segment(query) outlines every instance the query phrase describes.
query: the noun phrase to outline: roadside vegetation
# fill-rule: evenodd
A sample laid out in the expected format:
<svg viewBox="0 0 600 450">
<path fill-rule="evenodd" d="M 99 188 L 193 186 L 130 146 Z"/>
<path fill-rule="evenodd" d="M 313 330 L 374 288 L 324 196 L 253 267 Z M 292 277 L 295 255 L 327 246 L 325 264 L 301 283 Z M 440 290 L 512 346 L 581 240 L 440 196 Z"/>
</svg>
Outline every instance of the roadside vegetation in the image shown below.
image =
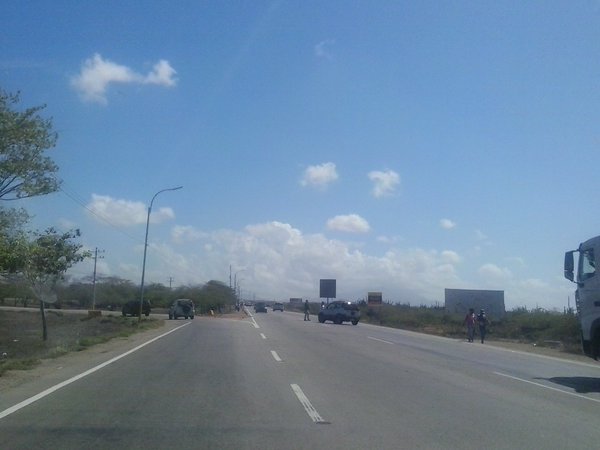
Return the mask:
<svg viewBox="0 0 600 450">
<path fill-rule="evenodd" d="M 495 340 L 506 340 L 538 346 L 556 348 L 569 353 L 582 354 L 580 343 L 580 332 L 576 316 L 571 310 L 563 313 L 547 311 L 540 309 L 529 310 L 525 308 L 518 308 L 507 312 L 505 316 L 501 318 L 488 317 L 491 322 L 488 328 L 486 339 Z M 466 330 L 463 323 L 464 317 L 447 313 L 443 307 L 417 307 L 406 305 L 396 305 L 384 304 L 378 307 L 361 306 L 362 322 L 455 338 L 465 338 Z"/>
<path fill-rule="evenodd" d="M 25 370 L 35 367 L 43 359 L 54 358 L 70 352 L 84 350 L 90 346 L 105 342 L 118 337 L 126 337 L 132 334 L 162 326 L 165 321 L 153 319 L 145 319 L 139 322 L 137 317 L 125 317 L 114 315 L 105 315 L 93 317 L 81 314 L 66 314 L 61 311 L 51 310 L 47 311 L 47 320 L 51 332 L 45 342 L 41 337 L 41 331 L 39 325 L 39 309 L 29 311 L 18 310 L 12 311 L 0 310 L 0 377 L 8 370 Z"/>
<path fill-rule="evenodd" d="M 123 303 L 139 298 L 140 287 L 126 280 L 109 279 L 96 285 L 96 309 L 111 310 L 115 313 L 96 315 L 67 312 L 62 308 L 87 310 L 91 307 L 92 287 L 90 283 L 77 282 L 73 283 L 61 282 L 56 287 L 58 302 L 45 311 L 48 331 L 46 340 L 43 339 L 43 330 L 39 328 L 40 314 L 39 301 L 32 298 L 31 290 L 27 283 L 5 281 L 0 284 L 0 305 L 24 308 L 18 310 L 0 309 L 0 376 L 8 370 L 25 370 L 36 366 L 43 359 L 57 357 L 70 352 L 83 350 L 94 345 L 108 341 L 116 337 L 125 337 L 131 334 L 162 326 L 165 321 L 151 318 L 123 317 L 120 312 Z M 232 289 L 219 281 L 210 281 L 204 285 L 171 289 L 158 285 L 151 285 L 146 291 L 146 298 L 151 300 L 153 312 L 164 312 L 174 298 L 190 298 L 195 302 L 197 315 L 232 311 L 237 301 Z"/>
<path fill-rule="evenodd" d="M 234 291 L 222 282 L 211 280 L 205 284 L 170 288 L 161 284 L 151 284 L 146 286 L 144 292 L 144 299 L 150 301 L 153 310 L 167 309 L 174 300 L 180 298 L 188 298 L 194 301 L 197 314 L 205 314 L 212 310 L 216 313 L 232 310 L 237 301 Z M 139 300 L 140 286 L 130 281 L 116 277 L 101 277 L 96 280 L 95 297 L 95 309 L 120 311 L 123 304 L 132 300 Z M 93 287 L 91 278 L 75 281 L 64 281 L 56 283 L 54 290 L 58 299 L 57 303 L 49 307 L 56 309 L 91 309 L 93 302 Z M 8 282 L 0 283 L 0 306 L 15 306 L 30 307 L 37 303 L 28 283 L 16 280 Z"/>
</svg>

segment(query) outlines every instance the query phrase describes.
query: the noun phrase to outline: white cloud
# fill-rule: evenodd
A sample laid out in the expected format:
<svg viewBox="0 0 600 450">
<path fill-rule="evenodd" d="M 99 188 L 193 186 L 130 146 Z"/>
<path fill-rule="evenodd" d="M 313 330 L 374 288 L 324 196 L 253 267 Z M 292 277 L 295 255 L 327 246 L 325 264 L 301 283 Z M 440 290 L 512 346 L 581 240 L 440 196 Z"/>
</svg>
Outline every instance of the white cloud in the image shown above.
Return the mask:
<svg viewBox="0 0 600 450">
<path fill-rule="evenodd" d="M 147 206 L 141 202 L 136 202 L 120 199 L 114 199 L 108 196 L 103 196 L 92 193 L 92 200 L 86 207 L 88 211 L 93 218 L 103 222 L 118 226 L 129 226 L 141 224 L 145 224 L 147 220 Z M 175 218 L 174 213 L 171 208 L 164 207 L 153 210 L 150 219 L 151 223 L 158 223 Z"/>
<path fill-rule="evenodd" d="M 449 264 L 457 264 L 461 262 L 461 260 L 460 256 L 455 252 L 450 250 L 446 250 L 441 252 L 441 259 Z"/>
<path fill-rule="evenodd" d="M 153 66 L 153 70 L 146 75 L 139 74 L 126 66 L 115 63 L 107 59 L 103 59 L 101 55 L 95 53 L 92 58 L 87 59 L 83 64 L 79 74 L 71 78 L 71 85 L 79 94 L 81 98 L 85 101 L 95 102 L 103 104 L 107 103 L 105 94 L 109 85 L 115 83 L 127 84 L 129 83 L 161 85 L 162 86 L 171 87 L 175 85 L 177 81 L 174 77 L 176 73 L 167 60 L 161 60 Z"/>
<path fill-rule="evenodd" d="M 336 278 L 338 298 L 352 300 L 363 299 L 368 291 L 382 291 L 385 301 L 435 304 L 444 302 L 444 288 L 500 289 L 505 291 L 505 302 L 508 309 L 520 305 L 562 308 L 573 289 L 560 275 L 550 281 L 521 275 L 520 269 L 509 270 L 491 263 L 481 265 L 474 280 L 464 281 L 457 269 L 469 270 L 469 261 L 463 261 L 463 256 L 452 250 L 427 250 L 416 248 L 395 248 L 382 255 L 371 254 L 351 243 L 336 239 L 329 239 L 322 234 L 305 234 L 290 224 L 275 221 L 250 225 L 241 230 L 221 230 L 202 232 L 190 226 L 178 226 L 162 238 L 160 227 L 153 232 L 149 243 L 146 276 L 148 282 L 167 283 L 170 276 L 174 277 L 175 285 L 197 284 L 212 280 L 220 280 L 228 284 L 230 266 L 245 269 L 238 277 L 244 299 L 286 300 L 291 297 L 304 297 L 318 302 L 319 278 Z M 137 240 L 131 247 L 105 248 L 107 257 L 103 261 L 107 266 L 101 268 L 104 274 L 113 274 L 138 283 L 141 272 L 143 245 Z M 145 219 L 145 207 L 126 201 L 121 209 L 138 211 L 138 224 Z M 92 273 L 89 260 L 77 266 L 76 273 Z M 115 211 L 117 200 L 103 202 L 111 205 L 106 209 Z M 178 245 L 172 241 L 182 241 L 186 245 Z"/>
<path fill-rule="evenodd" d="M 487 240 L 488 238 L 484 233 L 477 229 L 476 231 L 475 229 L 475 236 L 476 240 L 480 241 Z"/>
<path fill-rule="evenodd" d="M 449 230 L 454 228 L 456 227 L 456 223 L 449 219 L 445 218 L 440 220 L 440 226 L 445 229 Z"/>
<path fill-rule="evenodd" d="M 339 178 L 335 164 L 331 162 L 329 162 L 318 165 L 309 166 L 304 173 L 300 185 L 321 188 L 326 188 L 331 183 L 335 181 Z"/>
<path fill-rule="evenodd" d="M 192 282 L 184 278 L 200 276 L 203 280 L 214 279 L 224 279 L 228 274 L 229 265 L 246 268 L 242 275 L 241 287 L 244 295 L 270 299 L 286 299 L 290 297 L 303 297 L 318 300 L 319 278 L 337 278 L 338 297 L 353 300 L 363 298 L 369 290 L 382 290 L 386 299 L 416 304 L 431 300 L 443 300 L 444 286 L 460 284 L 453 266 L 450 262 L 453 258 L 450 253 L 440 253 L 435 251 L 413 250 L 390 252 L 380 257 L 370 256 L 339 240 L 329 239 L 320 234 L 305 234 L 288 224 L 279 222 L 268 222 L 249 226 L 240 232 L 223 230 L 212 233 L 206 239 L 213 244 L 209 247 L 203 246 L 189 259 L 187 269 L 179 267 L 179 283 Z M 175 258 L 165 249 L 165 260 Z"/>
<path fill-rule="evenodd" d="M 486 278 L 489 283 L 494 283 L 496 282 L 509 280 L 513 276 L 510 270 L 506 268 L 502 268 L 492 263 L 486 263 L 479 268 L 478 272 L 482 277 Z"/>
<path fill-rule="evenodd" d="M 513 266 L 520 268 L 523 268 L 527 266 L 524 259 L 523 258 L 518 256 L 513 256 L 515 257 L 511 257 L 505 258 L 505 261 Z"/>
<path fill-rule="evenodd" d="M 400 177 L 394 170 L 388 170 L 386 171 L 373 171 L 369 172 L 368 177 L 374 184 L 372 191 L 373 196 L 377 198 L 385 196 L 393 195 L 400 182 Z"/>
<path fill-rule="evenodd" d="M 331 39 L 326 39 L 316 44 L 314 48 L 315 56 L 322 58 L 331 59 L 332 55 L 331 56 L 330 48 L 335 44 L 335 40 Z"/>
<path fill-rule="evenodd" d="M 168 61 L 164 60 L 160 60 L 158 63 L 153 66 L 153 69 L 146 77 L 143 83 L 160 85 L 170 87 L 175 86 L 177 81 L 174 77 L 176 72 L 170 65 Z"/>
<path fill-rule="evenodd" d="M 405 239 L 401 236 L 389 236 L 381 235 L 376 238 L 377 242 L 384 244 L 393 245 L 398 243 L 404 240 Z"/>
<path fill-rule="evenodd" d="M 339 215 L 332 218 L 327 221 L 327 225 L 328 229 L 336 231 L 340 231 L 352 233 L 366 233 L 370 231 L 370 227 L 368 222 L 363 218 L 356 214 L 350 214 L 348 215 Z"/>
<path fill-rule="evenodd" d="M 191 226 L 174 226 L 171 231 L 171 236 L 174 242 L 179 244 L 189 242 L 197 241 L 207 236 L 205 233 Z"/>
</svg>

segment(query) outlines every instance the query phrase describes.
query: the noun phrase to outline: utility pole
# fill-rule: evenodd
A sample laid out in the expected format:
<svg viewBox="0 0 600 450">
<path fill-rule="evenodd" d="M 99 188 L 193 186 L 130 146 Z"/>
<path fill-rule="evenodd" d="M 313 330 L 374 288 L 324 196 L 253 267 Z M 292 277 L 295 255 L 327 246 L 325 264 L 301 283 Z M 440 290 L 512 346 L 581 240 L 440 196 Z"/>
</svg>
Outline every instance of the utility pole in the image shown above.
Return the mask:
<svg viewBox="0 0 600 450">
<path fill-rule="evenodd" d="M 92 306 L 92 310 L 95 310 L 96 290 L 96 277 L 97 265 L 97 261 L 100 257 L 100 259 L 104 258 L 104 256 L 99 256 L 98 253 L 104 253 L 104 249 L 99 251 L 97 247 L 96 246 L 94 253 L 94 260 L 93 281 L 93 291 Z"/>
<path fill-rule="evenodd" d="M 171 291 L 172 287 L 173 277 L 169 277 L 169 288 Z"/>
</svg>

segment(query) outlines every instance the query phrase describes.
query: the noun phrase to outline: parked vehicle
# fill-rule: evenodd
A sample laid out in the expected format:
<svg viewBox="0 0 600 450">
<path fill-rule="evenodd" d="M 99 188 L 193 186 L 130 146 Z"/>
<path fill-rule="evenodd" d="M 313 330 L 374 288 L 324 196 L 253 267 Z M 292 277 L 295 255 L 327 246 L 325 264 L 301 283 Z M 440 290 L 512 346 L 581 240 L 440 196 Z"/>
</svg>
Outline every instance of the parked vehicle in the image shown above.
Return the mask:
<svg viewBox="0 0 600 450">
<path fill-rule="evenodd" d="M 122 315 L 125 316 L 129 315 L 132 316 L 139 316 L 140 308 L 140 300 L 133 300 L 125 303 L 122 308 Z M 149 300 L 144 300 L 142 307 L 142 312 L 146 317 L 150 315 L 151 310 L 151 306 Z"/>
<path fill-rule="evenodd" d="M 325 321 L 329 320 L 337 324 L 341 324 L 344 322 L 350 322 L 354 325 L 357 325 L 360 319 L 361 315 L 360 311 L 357 305 L 344 301 L 334 301 L 325 306 L 318 314 L 318 319 L 320 323 L 324 323 Z"/>
<path fill-rule="evenodd" d="M 284 311 L 284 307 L 283 303 L 279 302 L 275 302 L 272 307 L 273 312 L 278 310 L 283 312 Z"/>
<path fill-rule="evenodd" d="M 586 355 L 597 360 L 600 355 L 600 276 L 596 269 L 596 256 L 600 255 L 600 235 L 580 244 L 577 250 L 565 252 L 564 269 L 564 277 L 577 284 L 575 295 L 577 315 L 580 324 L 582 345 L 583 350 Z M 577 266 L 575 275 L 574 252 L 579 253 Z"/>
<path fill-rule="evenodd" d="M 186 319 L 193 319 L 195 315 L 195 307 L 193 301 L 189 299 L 176 299 L 171 305 L 169 309 L 169 319 L 173 319 L 175 320 L 180 317 L 184 317 Z"/>
<path fill-rule="evenodd" d="M 263 302 L 256 302 L 254 306 L 254 311 L 258 313 L 258 312 L 262 312 L 267 313 L 267 311 L 266 304 Z"/>
</svg>

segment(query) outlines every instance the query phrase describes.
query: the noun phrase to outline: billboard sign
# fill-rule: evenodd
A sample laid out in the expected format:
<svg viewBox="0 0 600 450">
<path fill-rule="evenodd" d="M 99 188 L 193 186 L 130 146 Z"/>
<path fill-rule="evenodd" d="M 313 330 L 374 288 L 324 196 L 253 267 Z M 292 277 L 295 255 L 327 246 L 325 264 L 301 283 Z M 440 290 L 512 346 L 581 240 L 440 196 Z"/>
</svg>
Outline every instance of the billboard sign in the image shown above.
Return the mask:
<svg viewBox="0 0 600 450">
<path fill-rule="evenodd" d="M 328 299 L 332 298 L 336 298 L 336 279 L 320 279 L 320 293 L 319 297 Z"/>
<path fill-rule="evenodd" d="M 478 311 L 481 309 L 485 309 L 487 315 L 497 319 L 505 315 L 504 291 L 500 290 L 482 290 L 460 289 L 445 289 L 445 310 L 451 313 L 461 314 L 466 314 L 470 307 Z"/>
<path fill-rule="evenodd" d="M 370 305 L 380 305 L 383 303 L 382 300 L 382 292 L 368 292 L 367 299 L 367 303 Z"/>
</svg>

